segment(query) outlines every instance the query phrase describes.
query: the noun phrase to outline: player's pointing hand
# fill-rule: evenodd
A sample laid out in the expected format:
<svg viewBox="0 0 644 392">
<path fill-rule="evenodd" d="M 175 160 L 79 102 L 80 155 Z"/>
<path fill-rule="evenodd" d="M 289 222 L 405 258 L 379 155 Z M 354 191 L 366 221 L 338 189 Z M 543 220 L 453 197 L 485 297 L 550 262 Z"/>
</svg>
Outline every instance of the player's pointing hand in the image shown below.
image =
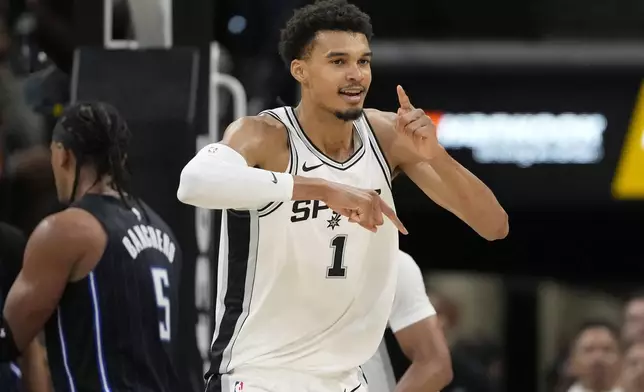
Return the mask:
<svg viewBox="0 0 644 392">
<path fill-rule="evenodd" d="M 332 183 L 326 202 L 327 205 L 334 211 L 348 218 L 350 222 L 354 222 L 375 233 L 378 227 L 384 224 L 384 220 L 383 215 L 389 219 L 398 229 L 402 234 L 408 234 L 407 230 L 397 216 L 392 208 L 384 202 L 376 192 L 372 190 L 365 190 L 337 183 Z"/>
<path fill-rule="evenodd" d="M 442 148 L 437 139 L 436 128 L 432 121 L 423 110 L 414 107 L 402 86 L 398 85 L 397 90 L 398 98 L 400 107 L 397 112 L 396 131 L 412 140 L 418 154 L 427 159 L 433 158 L 438 150 Z"/>
</svg>

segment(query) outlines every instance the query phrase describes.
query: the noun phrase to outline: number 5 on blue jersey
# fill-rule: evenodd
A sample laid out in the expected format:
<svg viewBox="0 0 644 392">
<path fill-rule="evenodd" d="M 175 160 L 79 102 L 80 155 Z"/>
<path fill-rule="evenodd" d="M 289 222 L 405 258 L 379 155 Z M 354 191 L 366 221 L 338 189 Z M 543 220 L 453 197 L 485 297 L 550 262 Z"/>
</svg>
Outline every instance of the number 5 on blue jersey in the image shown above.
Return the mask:
<svg viewBox="0 0 644 392">
<path fill-rule="evenodd" d="M 152 267 L 151 271 L 154 284 L 156 302 L 159 309 L 160 309 L 164 312 L 163 320 L 159 322 L 159 333 L 161 341 L 171 341 L 171 333 L 170 300 L 164 291 L 169 288 L 169 283 L 170 285 L 167 268 L 158 268 Z"/>
</svg>

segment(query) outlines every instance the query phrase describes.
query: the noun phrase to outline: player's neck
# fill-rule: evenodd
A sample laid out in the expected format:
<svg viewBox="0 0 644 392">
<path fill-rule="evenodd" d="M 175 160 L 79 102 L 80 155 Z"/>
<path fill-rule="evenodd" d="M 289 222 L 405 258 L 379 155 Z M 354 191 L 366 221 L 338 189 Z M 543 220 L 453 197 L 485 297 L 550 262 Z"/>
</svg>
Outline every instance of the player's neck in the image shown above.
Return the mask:
<svg viewBox="0 0 644 392">
<path fill-rule="evenodd" d="M 334 114 L 327 111 L 316 110 L 309 105 L 301 103 L 295 109 L 296 115 L 303 131 L 316 147 L 330 157 L 342 159 L 344 155 L 349 156 L 353 153 L 353 122 L 338 119 Z"/>
<path fill-rule="evenodd" d="M 84 168 L 80 170 L 77 189 L 76 192 L 76 199 L 80 199 L 84 194 L 96 194 L 103 195 L 118 196 L 118 194 L 111 185 L 113 179 L 109 176 L 105 176 L 98 181 L 96 181 L 96 171 L 91 168 Z"/>
</svg>

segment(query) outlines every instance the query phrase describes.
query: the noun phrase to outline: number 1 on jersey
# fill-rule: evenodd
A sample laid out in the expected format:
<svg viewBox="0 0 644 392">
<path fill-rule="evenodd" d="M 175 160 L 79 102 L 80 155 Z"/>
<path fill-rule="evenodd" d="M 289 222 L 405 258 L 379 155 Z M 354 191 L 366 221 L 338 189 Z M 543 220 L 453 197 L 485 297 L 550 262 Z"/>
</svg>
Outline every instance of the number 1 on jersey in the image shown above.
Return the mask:
<svg viewBox="0 0 644 392">
<path fill-rule="evenodd" d="M 332 239 L 330 246 L 333 250 L 332 255 L 332 263 L 331 267 L 327 267 L 327 278 L 342 278 L 346 277 L 346 268 L 344 265 L 344 255 L 346 244 L 347 239 L 347 235 L 338 235 Z"/>
<path fill-rule="evenodd" d="M 167 269 L 163 268 L 151 268 L 154 285 L 157 307 L 163 310 L 164 314 L 164 321 L 159 321 L 159 332 L 161 341 L 171 341 L 171 333 L 170 329 L 171 324 L 170 311 L 170 299 L 165 295 L 164 290 L 168 288 L 170 284 Z"/>
</svg>

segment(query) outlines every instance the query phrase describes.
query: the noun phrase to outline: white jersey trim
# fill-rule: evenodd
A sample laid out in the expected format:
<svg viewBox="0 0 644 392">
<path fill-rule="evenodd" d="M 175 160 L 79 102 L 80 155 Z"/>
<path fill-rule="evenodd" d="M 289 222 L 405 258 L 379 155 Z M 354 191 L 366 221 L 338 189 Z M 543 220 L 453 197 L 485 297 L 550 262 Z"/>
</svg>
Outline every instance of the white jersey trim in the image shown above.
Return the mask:
<svg viewBox="0 0 644 392">
<path fill-rule="evenodd" d="M 286 123 L 275 113 L 271 110 L 265 110 L 257 115 L 269 115 L 273 118 L 281 123 L 285 127 L 285 131 L 287 135 L 287 143 L 289 150 L 289 160 L 286 172 L 292 175 L 297 175 L 297 171 L 299 162 L 297 150 L 292 139 L 292 136 Z M 284 202 L 272 202 L 258 209 L 259 217 L 265 217 L 278 209 Z"/>
<path fill-rule="evenodd" d="M 349 159 L 344 162 L 335 161 L 324 154 L 316 147 L 314 145 L 303 130 L 298 120 L 292 107 L 285 107 L 285 111 L 290 123 L 295 131 L 299 138 L 309 151 L 323 163 L 336 169 L 344 171 L 356 164 L 365 154 L 367 141 L 362 133 L 354 124 L 354 128 L 361 142 L 359 147 L 354 152 Z"/>
<path fill-rule="evenodd" d="M 384 154 L 384 152 L 377 138 L 374 130 L 366 115 L 363 112 L 361 119 L 366 127 L 371 147 L 382 170 L 388 184 L 391 190 L 392 184 L 392 178 L 391 167 L 388 162 Z"/>
</svg>

